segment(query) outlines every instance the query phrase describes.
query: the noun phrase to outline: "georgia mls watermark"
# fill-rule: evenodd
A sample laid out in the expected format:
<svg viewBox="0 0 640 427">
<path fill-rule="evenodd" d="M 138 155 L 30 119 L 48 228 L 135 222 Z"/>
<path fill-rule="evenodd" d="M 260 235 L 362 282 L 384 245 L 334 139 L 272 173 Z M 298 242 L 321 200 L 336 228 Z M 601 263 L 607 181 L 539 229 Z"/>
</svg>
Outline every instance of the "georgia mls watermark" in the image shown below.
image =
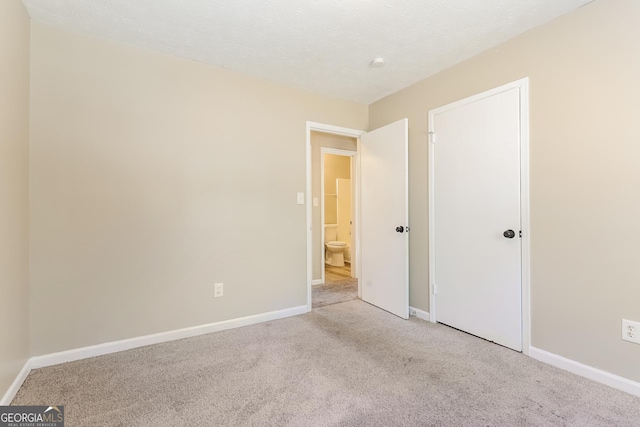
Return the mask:
<svg viewBox="0 0 640 427">
<path fill-rule="evenodd" d="M 0 427 L 64 427 L 64 406 L 0 406 Z"/>
</svg>

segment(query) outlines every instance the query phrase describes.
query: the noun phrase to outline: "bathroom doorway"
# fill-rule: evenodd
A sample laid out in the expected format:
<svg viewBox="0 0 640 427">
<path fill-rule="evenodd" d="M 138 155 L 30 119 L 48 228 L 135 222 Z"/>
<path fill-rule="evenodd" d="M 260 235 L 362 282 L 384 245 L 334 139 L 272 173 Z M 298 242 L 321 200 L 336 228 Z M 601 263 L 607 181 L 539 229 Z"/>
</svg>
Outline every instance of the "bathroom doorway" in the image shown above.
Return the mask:
<svg viewBox="0 0 640 427">
<path fill-rule="evenodd" d="M 313 261 L 311 303 L 313 308 L 359 298 L 357 272 L 357 172 L 357 138 L 314 131 L 311 135 L 312 161 L 312 253 Z"/>
<path fill-rule="evenodd" d="M 323 135 L 327 138 L 341 138 L 355 145 L 356 156 L 354 180 L 355 196 L 355 251 L 352 255 L 352 262 L 355 266 L 355 274 L 358 281 L 358 298 L 405 319 L 409 319 L 409 259 L 408 216 L 408 120 L 405 118 L 369 132 L 308 121 L 306 123 L 306 144 L 307 200 L 319 198 L 319 176 L 320 147 L 328 145 L 318 144 L 317 135 Z M 316 231 L 320 234 L 319 210 L 314 203 L 307 203 L 307 309 L 311 312 L 315 284 L 322 283 L 322 250 L 325 242 L 318 241 Z"/>
<path fill-rule="evenodd" d="M 320 207 L 322 228 L 321 233 L 324 251 L 323 260 L 322 283 L 326 284 L 356 278 L 355 269 L 355 264 L 352 260 L 355 251 L 354 200 L 353 176 L 355 152 L 346 150 L 321 147 L 321 190 Z"/>
</svg>

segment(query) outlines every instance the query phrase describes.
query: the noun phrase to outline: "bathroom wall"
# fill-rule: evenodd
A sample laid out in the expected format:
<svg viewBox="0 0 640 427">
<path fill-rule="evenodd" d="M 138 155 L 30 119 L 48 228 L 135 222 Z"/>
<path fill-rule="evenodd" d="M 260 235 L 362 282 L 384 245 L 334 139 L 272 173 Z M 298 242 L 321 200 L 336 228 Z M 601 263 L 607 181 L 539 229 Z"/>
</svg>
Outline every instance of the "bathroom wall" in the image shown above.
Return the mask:
<svg viewBox="0 0 640 427">
<path fill-rule="evenodd" d="M 335 148 L 354 151 L 357 151 L 357 143 L 355 138 L 348 137 L 316 132 L 311 132 L 312 164 L 312 191 L 313 197 L 319 200 L 322 196 L 321 191 L 321 147 Z M 324 267 L 324 244 L 322 241 L 321 232 L 322 226 L 321 219 L 320 202 L 312 208 L 312 238 L 313 244 L 312 253 L 313 263 L 312 280 L 320 280 L 322 277 L 322 271 Z"/>
<path fill-rule="evenodd" d="M 352 237 L 351 233 L 352 207 L 352 179 L 336 179 L 337 185 L 337 229 L 337 238 L 336 240 L 345 242 L 349 245 L 344 253 L 344 260 L 351 262 Z"/>
<path fill-rule="evenodd" d="M 28 358 L 29 350 L 28 217 L 29 202 L 28 173 L 29 131 L 29 86 L 30 20 L 20 0 L 0 0 L 0 7 L 0 398 L 4 395 Z M 59 315 L 55 310 L 46 310 L 46 317 Z"/>
<path fill-rule="evenodd" d="M 324 220 L 324 224 L 337 224 L 337 179 L 351 179 L 351 157 L 329 154 L 324 154 L 324 211 L 325 215 Z"/>
</svg>

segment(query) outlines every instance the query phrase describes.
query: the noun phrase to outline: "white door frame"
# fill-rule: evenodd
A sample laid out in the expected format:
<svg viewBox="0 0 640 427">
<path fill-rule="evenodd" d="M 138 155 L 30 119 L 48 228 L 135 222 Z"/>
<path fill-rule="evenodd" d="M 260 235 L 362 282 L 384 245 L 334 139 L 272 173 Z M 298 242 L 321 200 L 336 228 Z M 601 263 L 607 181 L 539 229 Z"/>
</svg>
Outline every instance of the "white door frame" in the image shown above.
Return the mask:
<svg viewBox="0 0 640 427">
<path fill-rule="evenodd" d="M 320 169 L 321 175 L 320 179 L 321 189 L 320 205 L 321 217 L 321 237 L 318 246 L 320 246 L 320 254 L 322 257 L 323 263 L 321 279 L 323 284 L 325 283 L 325 275 L 324 254 L 325 228 L 324 230 L 325 218 L 324 199 L 325 195 L 324 180 L 324 154 L 331 154 L 350 157 L 350 168 L 351 190 L 352 188 L 351 199 L 352 213 L 356 212 L 356 208 L 358 189 L 356 185 L 358 180 L 355 177 L 355 161 L 357 157 L 357 151 L 348 150 L 325 147 L 320 147 Z M 352 277 L 359 277 L 355 273 L 355 266 L 357 265 L 358 255 L 354 244 L 356 239 L 352 236 L 349 243 L 351 250 L 351 263 Z M 356 221 L 356 228 L 358 223 L 356 215 L 352 215 L 352 221 Z"/>
<path fill-rule="evenodd" d="M 530 202 L 529 179 L 529 78 L 524 78 L 513 82 L 478 94 L 429 111 L 428 121 L 429 131 L 429 150 L 428 155 L 429 187 L 429 282 L 430 308 L 430 321 L 435 323 L 437 318 L 436 313 L 435 272 L 435 220 L 433 216 L 435 199 L 434 194 L 435 157 L 434 146 L 437 142 L 437 134 L 433 134 L 435 115 L 484 99 L 515 88 L 519 89 L 520 99 L 520 199 L 522 235 L 521 242 L 521 261 L 522 275 L 521 279 L 522 291 L 522 331 L 523 353 L 529 355 L 531 342 L 530 301 Z"/>
<path fill-rule="evenodd" d="M 356 139 L 357 146 L 356 157 L 356 172 L 355 176 L 356 184 L 355 188 L 357 193 L 352 195 L 356 202 L 355 216 L 356 220 L 356 253 L 360 255 L 360 211 L 359 188 L 360 164 L 359 160 L 360 148 L 360 138 L 366 131 L 307 121 L 306 126 L 306 207 L 307 221 L 306 220 L 307 231 L 307 311 L 312 311 L 312 277 L 313 273 L 312 206 L 312 181 L 311 156 L 312 152 L 311 141 L 311 131 L 317 132 L 351 137 Z M 360 278 L 360 257 L 358 257 L 358 261 L 356 265 L 356 275 Z M 358 285 L 358 296 L 361 297 L 360 282 Z"/>
</svg>

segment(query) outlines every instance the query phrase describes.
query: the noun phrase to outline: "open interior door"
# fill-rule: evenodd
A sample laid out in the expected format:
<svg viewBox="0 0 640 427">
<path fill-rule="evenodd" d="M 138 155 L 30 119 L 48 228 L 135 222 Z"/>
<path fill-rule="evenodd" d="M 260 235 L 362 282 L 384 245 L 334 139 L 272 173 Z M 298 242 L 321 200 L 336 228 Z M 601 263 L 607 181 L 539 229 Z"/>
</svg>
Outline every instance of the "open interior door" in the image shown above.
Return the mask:
<svg viewBox="0 0 640 427">
<path fill-rule="evenodd" d="M 360 142 L 361 212 L 361 287 L 363 300 L 405 319 L 409 319 L 409 279 L 408 258 L 409 254 L 408 219 L 408 119 L 404 119 L 362 135 Z"/>
</svg>

